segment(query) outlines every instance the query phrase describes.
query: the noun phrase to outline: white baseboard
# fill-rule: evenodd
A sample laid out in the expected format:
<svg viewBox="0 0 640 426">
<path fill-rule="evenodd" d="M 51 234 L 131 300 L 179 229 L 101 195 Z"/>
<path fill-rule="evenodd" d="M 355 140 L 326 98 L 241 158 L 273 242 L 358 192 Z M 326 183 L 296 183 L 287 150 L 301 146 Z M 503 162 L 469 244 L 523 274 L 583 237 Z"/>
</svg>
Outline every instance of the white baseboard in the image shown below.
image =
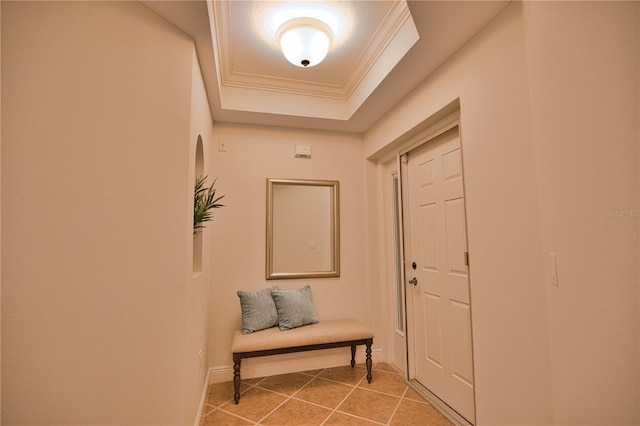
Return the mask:
<svg viewBox="0 0 640 426">
<path fill-rule="evenodd" d="M 196 416 L 194 426 L 200 426 L 202 422 L 202 417 L 204 413 L 205 406 L 208 393 L 209 383 L 210 385 L 209 378 L 209 374 L 206 375 L 204 383 L 200 402 Z"/>
<path fill-rule="evenodd" d="M 261 377 L 334 367 L 350 364 L 351 356 L 349 347 L 270 356 L 242 359 L 241 374 L 242 379 Z M 233 380 L 233 365 L 209 367 L 207 382 L 210 384 L 229 381 Z M 374 363 L 384 361 L 384 354 L 383 349 L 372 349 L 372 359 Z M 364 347 L 356 350 L 355 363 L 364 363 L 366 358 Z"/>
</svg>

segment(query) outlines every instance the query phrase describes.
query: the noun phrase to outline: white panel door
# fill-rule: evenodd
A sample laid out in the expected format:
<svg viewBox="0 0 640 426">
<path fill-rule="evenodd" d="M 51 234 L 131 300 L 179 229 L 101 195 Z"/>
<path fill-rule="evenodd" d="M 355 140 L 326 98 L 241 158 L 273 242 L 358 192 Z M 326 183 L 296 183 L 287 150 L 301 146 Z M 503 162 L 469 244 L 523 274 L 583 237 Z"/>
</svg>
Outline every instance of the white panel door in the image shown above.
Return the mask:
<svg viewBox="0 0 640 426">
<path fill-rule="evenodd" d="M 409 230 L 410 256 L 408 262 L 407 277 L 411 280 L 407 290 L 413 297 L 414 348 L 415 372 L 417 380 L 470 422 L 475 423 L 474 390 L 468 270 L 466 259 L 466 229 L 461 152 L 458 129 L 456 127 L 411 151 L 408 156 L 408 186 Z"/>
</svg>

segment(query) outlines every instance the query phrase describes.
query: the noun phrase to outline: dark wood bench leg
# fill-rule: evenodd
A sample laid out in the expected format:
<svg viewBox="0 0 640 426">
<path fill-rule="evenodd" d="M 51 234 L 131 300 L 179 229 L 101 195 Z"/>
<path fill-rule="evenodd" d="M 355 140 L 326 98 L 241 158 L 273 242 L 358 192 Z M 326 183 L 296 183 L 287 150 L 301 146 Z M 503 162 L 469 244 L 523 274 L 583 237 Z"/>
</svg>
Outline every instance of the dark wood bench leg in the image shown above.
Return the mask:
<svg viewBox="0 0 640 426">
<path fill-rule="evenodd" d="M 366 361 L 367 375 L 367 379 L 368 383 L 371 383 L 372 377 L 371 371 L 372 369 L 372 359 L 371 354 L 372 352 L 371 348 L 372 344 L 372 340 L 366 342 Z"/>
<path fill-rule="evenodd" d="M 238 404 L 240 399 L 240 387 L 241 377 L 240 373 L 241 365 L 241 358 L 235 359 L 234 357 L 234 364 L 233 368 L 234 374 L 233 382 L 234 386 L 234 400 L 235 404 Z"/>
<path fill-rule="evenodd" d="M 351 348 L 351 367 L 353 368 L 355 365 L 355 359 L 356 347 L 357 346 L 353 345 L 349 348 Z"/>
</svg>

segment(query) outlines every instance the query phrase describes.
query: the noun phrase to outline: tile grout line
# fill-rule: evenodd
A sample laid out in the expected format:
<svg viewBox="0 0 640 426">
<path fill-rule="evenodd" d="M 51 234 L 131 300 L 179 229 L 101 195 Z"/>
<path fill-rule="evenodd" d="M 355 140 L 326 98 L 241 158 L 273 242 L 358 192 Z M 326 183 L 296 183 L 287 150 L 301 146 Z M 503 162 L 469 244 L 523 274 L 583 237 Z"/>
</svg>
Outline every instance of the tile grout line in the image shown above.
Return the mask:
<svg viewBox="0 0 640 426">
<path fill-rule="evenodd" d="M 308 382 L 299 389 L 290 397 L 299 401 L 330 410 L 329 414 L 327 416 L 320 425 L 321 426 L 325 424 L 333 414 L 337 411 L 337 407 L 339 407 L 348 397 L 364 379 L 364 376 L 354 385 L 331 379 L 320 376 L 326 369 L 324 369 L 319 372 Z M 331 409 L 328 407 L 309 401 L 304 400 L 295 396 L 310 383 L 316 379 L 320 379 L 339 384 L 351 387 L 351 389 L 343 399 L 337 404 L 335 408 Z"/>
<path fill-rule="evenodd" d="M 282 407 L 285 403 L 289 401 L 291 398 L 289 395 L 285 400 L 278 405 L 272 410 L 264 416 L 255 424 L 260 425 L 261 425 L 264 420 L 266 419 L 277 410 Z"/>
<path fill-rule="evenodd" d="M 209 403 L 204 404 L 208 409 L 203 416 L 203 419 L 216 411 L 219 411 L 248 422 L 254 425 L 261 425 L 262 422 L 288 402 L 294 400 L 313 405 L 328 410 L 329 412 L 326 418 L 322 421 L 321 425 L 325 425 L 334 414 L 338 413 L 369 422 L 380 425 L 389 425 L 397 413 L 403 400 L 409 400 L 407 396 L 410 387 L 406 385 L 401 395 L 394 394 L 368 388 L 362 385 L 367 376 L 363 376 L 353 384 L 320 376 L 329 369 L 319 369 L 314 375 L 309 372 L 297 372 L 307 378 L 306 382 L 289 395 L 270 389 L 265 388 L 259 385 L 270 376 L 260 378 L 254 383 L 242 382 L 248 387 L 241 393 L 244 394 L 253 389 L 259 389 L 283 396 L 285 399 L 257 422 L 225 410 L 222 406 L 230 402 L 231 398 L 216 406 Z M 343 411 L 339 409 L 350 396 L 354 393 L 356 389 L 360 389 L 382 395 L 398 398 L 397 402 L 392 413 L 386 423 L 382 423 L 378 421 L 359 416 L 355 414 Z M 297 396 L 304 389 L 310 385 L 315 379 L 320 379 L 346 386 L 352 387 L 345 396 L 333 409 L 315 402 L 305 400 Z M 376 373 L 381 373 L 384 375 L 399 375 L 396 372 L 383 370 L 376 370 Z M 412 401 L 429 405 L 427 401 L 415 401 L 411 399 Z"/>
<path fill-rule="evenodd" d="M 344 402 L 354 393 L 356 389 L 359 389 L 397 398 L 399 396 L 364 388 L 358 386 L 367 378 L 364 376 L 354 385 L 348 385 L 353 387 L 350 392 L 340 401 L 320 426 L 324 426 L 325 424 L 333 414 L 338 413 L 342 414 L 362 420 L 375 424 L 381 425 L 385 425 L 385 423 L 381 423 L 375 420 L 357 415 L 352 413 L 346 412 L 339 409 Z M 336 382 L 339 383 L 346 384 L 341 382 Z"/>
<path fill-rule="evenodd" d="M 302 387 L 298 389 L 290 395 L 282 394 L 282 393 L 263 388 L 260 389 L 262 389 L 286 396 L 286 398 L 282 403 L 277 406 L 262 418 L 260 420 L 257 424 L 260 424 L 272 414 L 293 398 L 293 396 L 306 386 L 312 381 L 314 380 L 315 376 L 308 375 L 309 379 Z"/>
<path fill-rule="evenodd" d="M 386 425 L 390 425 L 400 406 L 409 388 L 409 386 L 405 384 L 405 389 L 399 399 L 391 415 L 386 424 Z"/>
<path fill-rule="evenodd" d="M 331 411 L 320 425 L 323 426 L 335 412 L 383 426 L 384 424 L 371 419 L 370 419 L 350 413 L 339 410 L 338 408 L 358 387 L 364 380 L 366 377 L 365 375 L 354 384 L 346 383 L 342 381 L 321 377 L 323 370 L 312 378 L 315 379 L 319 379 L 346 386 L 352 388 L 340 402 L 332 409 L 326 406 L 297 397 L 296 395 L 313 380 L 310 381 L 304 385 L 297 391 L 291 395 L 291 399 L 316 406 Z M 389 396 L 398 397 L 395 395 L 387 394 L 382 392 L 374 391 L 373 392 Z M 365 388 L 361 388 L 359 389 L 368 390 Z"/>
<path fill-rule="evenodd" d="M 320 372 L 313 376 L 312 376 L 308 374 L 305 375 L 310 376 L 310 378 L 307 382 L 294 392 L 291 395 L 292 398 L 294 398 L 296 394 L 297 394 L 303 389 L 306 387 L 317 378 L 318 378 L 320 374 L 326 370 L 324 369 L 320 371 Z M 301 399 L 295 398 L 296 399 L 300 400 Z"/>
<path fill-rule="evenodd" d="M 375 420 L 363 417 L 350 413 L 339 410 L 338 407 L 345 401 L 343 400 L 334 411 L 336 411 L 340 413 L 349 415 L 353 417 L 359 418 L 367 421 L 373 423 L 380 425 L 388 425 L 396 411 L 399 404 L 403 398 L 399 396 L 370 389 L 355 386 L 354 389 L 359 389 L 365 392 L 369 392 L 390 397 L 393 398 L 397 398 L 398 400 L 396 407 L 388 421 L 386 423 L 382 423 Z"/>
<path fill-rule="evenodd" d="M 407 392 L 410 387 L 405 383 L 405 388 L 400 396 L 396 395 L 360 386 L 364 381 L 365 377 L 363 377 L 353 388 L 353 390 L 337 405 L 332 414 L 336 412 L 348 415 L 364 420 L 381 425 L 390 425 L 390 424 Z M 386 423 L 381 423 L 377 421 L 359 416 L 349 413 L 338 410 L 338 409 L 351 394 L 358 388 L 364 391 L 367 391 L 395 398 L 399 398 L 394 409 Z M 397 375 L 397 373 L 384 371 L 385 370 L 377 370 L 376 373 L 395 374 Z"/>
<path fill-rule="evenodd" d="M 253 425 L 259 425 L 259 423 L 245 417 L 243 417 L 235 413 L 225 410 L 222 406 L 215 407 L 217 408 L 210 413 L 208 415 L 216 411 L 219 411 L 228 415 L 230 415 L 237 418 L 250 423 Z M 222 404 L 226 404 L 226 401 L 225 403 Z"/>
<path fill-rule="evenodd" d="M 336 406 L 323 422 L 322 422 L 320 426 L 324 426 L 328 419 L 332 417 L 333 415 L 337 410 L 355 390 L 358 384 L 360 384 L 364 378 L 363 376 L 352 388 L 347 394 Z"/>
<path fill-rule="evenodd" d="M 289 401 L 294 398 L 293 396 L 310 383 L 317 375 L 321 374 L 324 370 L 324 369 L 315 375 L 308 374 L 303 372 L 299 373 L 310 378 L 300 389 L 298 389 L 290 395 L 285 394 L 271 389 L 265 388 L 260 386 L 260 383 L 265 380 L 268 376 L 261 379 L 244 392 L 243 393 L 247 391 L 252 388 L 256 388 L 279 395 L 284 396 L 285 400 L 283 401 L 259 420 L 258 422 L 254 422 L 250 420 L 254 425 L 260 425 L 263 421 Z M 248 420 L 244 418 L 240 417 L 243 419 Z"/>
<path fill-rule="evenodd" d="M 230 398 L 213 408 L 215 409 L 206 415 L 209 415 L 215 411 L 219 411 L 232 416 L 248 422 L 254 425 L 259 425 L 259 423 L 245 417 L 243 417 L 235 413 L 228 411 L 223 408 L 224 405 L 230 403 L 234 398 Z M 245 389 L 245 390 L 241 392 L 241 395 L 245 393 L 254 388 L 264 389 L 256 386 L 266 378 L 262 378 L 254 384 L 242 382 L 249 387 Z M 204 420 L 205 415 L 202 419 Z"/>
<path fill-rule="evenodd" d="M 231 398 L 221 404 L 217 407 L 217 410 L 233 416 L 242 420 L 247 421 L 254 425 L 258 425 L 258 423 L 252 420 L 228 411 L 221 407 L 226 404 L 229 403 L 234 399 L 232 398 Z M 259 387 L 256 385 L 265 379 L 263 378 L 254 384 L 243 382 L 249 387 L 242 392 L 241 391 L 241 395 L 245 393 L 254 388 Z"/>
</svg>

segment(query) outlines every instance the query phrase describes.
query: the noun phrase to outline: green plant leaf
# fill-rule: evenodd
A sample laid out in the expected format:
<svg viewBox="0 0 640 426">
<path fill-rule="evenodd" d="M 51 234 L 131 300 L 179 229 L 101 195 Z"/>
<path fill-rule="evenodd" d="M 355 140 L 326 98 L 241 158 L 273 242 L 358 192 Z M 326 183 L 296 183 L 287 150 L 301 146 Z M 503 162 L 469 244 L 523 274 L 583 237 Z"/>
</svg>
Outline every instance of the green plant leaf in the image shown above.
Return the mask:
<svg viewBox="0 0 640 426">
<path fill-rule="evenodd" d="M 224 207 L 224 205 L 218 202 L 224 197 L 224 195 L 216 197 L 216 192 L 215 185 L 217 181 L 217 177 L 213 182 L 210 187 L 206 187 L 205 184 L 207 176 L 196 178 L 194 189 L 194 220 L 193 231 L 195 236 L 202 229 L 205 227 L 204 222 L 210 221 L 212 218 L 212 214 L 211 209 Z"/>
</svg>

